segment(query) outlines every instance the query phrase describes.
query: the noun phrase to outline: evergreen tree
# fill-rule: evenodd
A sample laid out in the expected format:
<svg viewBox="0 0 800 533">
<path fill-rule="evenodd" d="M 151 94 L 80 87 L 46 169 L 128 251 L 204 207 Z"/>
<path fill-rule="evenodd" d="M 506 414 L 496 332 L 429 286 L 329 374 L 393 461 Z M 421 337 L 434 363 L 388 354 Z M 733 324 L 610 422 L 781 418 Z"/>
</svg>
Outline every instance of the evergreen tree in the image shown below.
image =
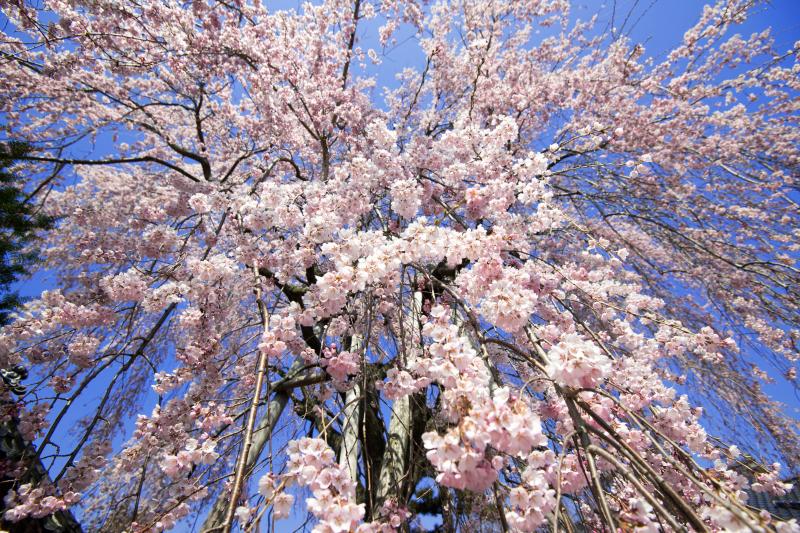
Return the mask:
<svg viewBox="0 0 800 533">
<path fill-rule="evenodd" d="M 14 141 L 0 146 L 0 326 L 9 323 L 10 314 L 20 303 L 19 293 L 11 290 L 11 285 L 20 277 L 28 273 L 28 267 L 37 260 L 37 254 L 26 246 L 36 237 L 36 232 L 50 228 L 53 222 L 52 218 L 38 212 L 35 205 L 28 200 L 20 184 L 24 177 L 15 172 L 14 167 L 19 158 L 28 155 L 32 146 L 23 142 Z"/>
</svg>

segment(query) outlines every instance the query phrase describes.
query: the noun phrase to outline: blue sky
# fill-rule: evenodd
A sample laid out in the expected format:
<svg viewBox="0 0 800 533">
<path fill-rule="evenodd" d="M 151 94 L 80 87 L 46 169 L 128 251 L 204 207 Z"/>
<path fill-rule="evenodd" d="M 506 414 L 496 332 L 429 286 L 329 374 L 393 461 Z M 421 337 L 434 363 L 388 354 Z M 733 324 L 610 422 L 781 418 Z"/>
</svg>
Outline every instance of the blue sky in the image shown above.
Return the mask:
<svg viewBox="0 0 800 533">
<path fill-rule="evenodd" d="M 645 55 L 659 61 L 676 45 L 681 41 L 684 31 L 695 23 L 704 3 L 694 0 L 621 0 L 615 1 L 575 0 L 573 4 L 573 18 L 585 20 L 598 13 L 598 31 L 610 31 L 612 27 L 624 32 L 634 42 L 642 43 L 646 50 Z M 734 31 L 747 35 L 769 26 L 776 41 L 776 47 L 780 52 L 789 48 L 800 38 L 800 0 L 772 0 L 757 7 L 754 15 L 742 26 Z M 382 56 L 383 65 L 378 72 L 377 88 L 375 93 L 376 103 L 381 104 L 380 87 L 394 85 L 393 75 L 406 67 L 420 68 L 423 58 L 416 45 L 416 38 L 410 28 L 401 28 L 397 35 L 397 44 L 386 50 Z M 22 296 L 35 297 L 44 289 L 53 287 L 53 282 L 45 271 L 16 285 Z M 800 403 L 790 386 L 781 383 L 764 388 L 777 399 L 786 402 L 796 417 Z M 288 0 L 279 2 L 265 2 L 276 9 L 287 8 L 299 8 L 302 2 Z M 289 520 L 278 524 L 277 531 L 287 531 L 289 524 L 295 525 L 301 522 L 304 514 L 298 514 Z M 101 139 L 95 149 L 105 152 L 112 146 Z M 362 28 L 360 34 L 367 38 L 365 47 L 375 40 L 364 33 L 371 28 Z M 151 404 L 142 409 L 146 414 L 150 411 Z M 0 14 L 0 26 L 5 22 Z M 188 531 L 192 528 L 187 525 L 183 530 Z"/>
</svg>

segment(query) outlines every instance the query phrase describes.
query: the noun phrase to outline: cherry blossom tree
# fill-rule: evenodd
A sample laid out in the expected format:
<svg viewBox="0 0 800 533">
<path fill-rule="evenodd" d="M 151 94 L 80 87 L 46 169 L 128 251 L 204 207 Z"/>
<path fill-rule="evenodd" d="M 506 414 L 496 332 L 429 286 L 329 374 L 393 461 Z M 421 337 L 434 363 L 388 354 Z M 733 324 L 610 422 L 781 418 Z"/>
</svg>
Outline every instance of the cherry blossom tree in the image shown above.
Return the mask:
<svg viewBox="0 0 800 533">
<path fill-rule="evenodd" d="M 7 524 L 71 508 L 91 531 L 163 531 L 177 526 L 202 531 L 286 529 L 307 518 L 316 532 L 377 532 L 423 528 L 422 517 L 432 515 L 443 530 L 528 531 L 798 531 L 798 526 L 747 506 L 747 491 L 785 492 L 782 475 L 800 463 L 798 424 L 763 387 L 776 378 L 795 388 L 800 333 L 798 45 L 777 50 L 768 30 L 742 37 L 736 30 L 758 5 L 750 0 L 723 0 L 700 11 L 698 22 L 663 60 L 648 59 L 643 45 L 571 16 L 568 0 L 330 0 L 277 11 L 257 0 L 42 0 L 1 0 L 5 15 L 0 103 L 5 132 L 34 146 L 17 170 L 40 177 L 30 197 L 58 224 L 46 237 L 43 269 L 57 281 L 0 332 L 0 369 L 23 365 L 31 372 L 22 397 L 3 390 L 2 421 L 12 421 L 36 452 L 2 467 L 16 480 L 5 502 Z M 382 57 L 404 31 L 414 34 L 420 65 L 397 72 L 397 83 L 384 89 L 376 83 Z M 50 476 L 33 476 L 32 464 L 43 464 Z"/>
</svg>

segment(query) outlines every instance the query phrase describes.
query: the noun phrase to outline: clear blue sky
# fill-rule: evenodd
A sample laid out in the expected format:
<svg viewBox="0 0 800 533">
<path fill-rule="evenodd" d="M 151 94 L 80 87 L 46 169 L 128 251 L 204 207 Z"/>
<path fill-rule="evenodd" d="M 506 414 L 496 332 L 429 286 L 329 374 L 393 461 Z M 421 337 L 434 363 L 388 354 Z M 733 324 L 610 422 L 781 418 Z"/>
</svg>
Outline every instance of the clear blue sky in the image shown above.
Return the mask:
<svg viewBox="0 0 800 533">
<path fill-rule="evenodd" d="M 704 3 L 696 0 L 611 0 L 604 1 L 589 0 L 574 0 L 573 5 L 573 18 L 587 19 L 599 13 L 597 28 L 602 31 L 613 27 L 624 32 L 632 40 L 645 45 L 646 55 L 659 61 L 681 40 L 684 32 L 696 21 Z M 772 0 L 757 7 L 755 15 L 736 31 L 747 35 L 771 26 L 778 50 L 786 50 L 800 38 L 800 0 Z M 397 45 L 386 51 L 382 58 L 383 64 L 378 75 L 378 89 L 375 94 L 377 103 L 381 104 L 380 87 L 394 84 L 393 75 L 406 67 L 419 67 L 423 61 L 411 29 L 404 28 L 397 35 Z M 19 290 L 24 296 L 34 297 L 44 289 L 54 285 L 45 271 L 17 285 Z M 780 384 L 766 389 L 777 399 L 786 402 L 795 412 L 800 403 L 789 386 Z M 305 514 L 299 513 L 286 521 L 278 524 L 277 531 L 289 531 L 303 520 Z M 275 8 L 299 8 L 301 1 L 285 0 L 278 2 L 265 2 Z M 98 150 L 108 150 L 110 145 L 101 141 L 98 146 Z M 190 531 L 191 527 L 187 525 L 175 531 Z M 0 26 L 5 22 L 0 14 Z M 143 411 L 149 413 L 149 406 Z M 367 41 L 375 42 L 373 37 Z"/>
</svg>

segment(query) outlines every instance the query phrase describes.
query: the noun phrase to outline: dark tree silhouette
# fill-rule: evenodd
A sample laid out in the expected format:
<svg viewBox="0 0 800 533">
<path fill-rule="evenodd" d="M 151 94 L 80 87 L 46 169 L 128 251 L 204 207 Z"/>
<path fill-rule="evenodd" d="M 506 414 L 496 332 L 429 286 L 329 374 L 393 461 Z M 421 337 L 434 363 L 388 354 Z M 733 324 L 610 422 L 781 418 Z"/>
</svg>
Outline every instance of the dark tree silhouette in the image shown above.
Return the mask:
<svg viewBox="0 0 800 533">
<path fill-rule="evenodd" d="M 37 260 L 37 254 L 28 247 L 38 232 L 52 227 L 53 219 L 39 212 L 36 205 L 29 201 L 29 197 L 24 193 L 22 185 L 25 178 L 14 171 L 14 167 L 19 158 L 28 155 L 31 151 L 31 146 L 24 142 L 15 141 L 0 145 L 0 326 L 9 323 L 11 313 L 20 303 L 18 292 L 11 290 L 12 284 L 20 277 L 28 274 L 28 267 Z"/>
</svg>

